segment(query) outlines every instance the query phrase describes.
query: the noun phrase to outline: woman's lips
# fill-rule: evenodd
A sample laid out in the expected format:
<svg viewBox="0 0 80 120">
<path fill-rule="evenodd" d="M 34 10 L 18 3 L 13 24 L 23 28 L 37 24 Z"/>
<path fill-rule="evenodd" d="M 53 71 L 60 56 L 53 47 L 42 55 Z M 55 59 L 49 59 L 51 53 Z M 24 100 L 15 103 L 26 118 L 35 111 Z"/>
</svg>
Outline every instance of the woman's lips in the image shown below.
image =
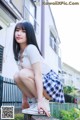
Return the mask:
<svg viewBox="0 0 80 120">
<path fill-rule="evenodd" d="M 23 38 L 20 37 L 16 37 L 17 40 L 21 40 Z"/>
</svg>

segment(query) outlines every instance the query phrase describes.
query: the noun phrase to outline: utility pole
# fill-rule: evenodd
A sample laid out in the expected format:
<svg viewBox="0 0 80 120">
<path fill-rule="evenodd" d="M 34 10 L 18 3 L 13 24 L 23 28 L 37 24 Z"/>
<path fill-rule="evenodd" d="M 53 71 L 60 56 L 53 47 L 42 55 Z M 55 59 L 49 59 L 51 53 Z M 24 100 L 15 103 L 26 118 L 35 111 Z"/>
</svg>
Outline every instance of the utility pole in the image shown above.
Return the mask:
<svg viewBox="0 0 80 120">
<path fill-rule="evenodd" d="M 41 38 L 41 51 L 44 58 L 45 55 L 45 40 L 44 36 L 45 24 L 45 8 L 43 4 L 44 0 L 40 0 L 41 12 L 41 27 L 40 32 L 41 36 L 40 34 Z"/>
</svg>

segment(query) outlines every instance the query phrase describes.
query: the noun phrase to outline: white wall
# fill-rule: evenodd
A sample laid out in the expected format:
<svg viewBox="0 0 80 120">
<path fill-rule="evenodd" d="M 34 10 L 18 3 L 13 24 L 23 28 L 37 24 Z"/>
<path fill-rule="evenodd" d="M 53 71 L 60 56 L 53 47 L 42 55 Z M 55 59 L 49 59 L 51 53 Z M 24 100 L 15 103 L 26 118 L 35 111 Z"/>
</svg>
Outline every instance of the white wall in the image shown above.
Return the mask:
<svg viewBox="0 0 80 120">
<path fill-rule="evenodd" d="M 0 39 L 0 44 L 4 46 L 4 50 L 3 61 L 3 65 L 2 74 L 4 77 L 13 78 L 14 73 L 18 70 L 15 60 L 14 61 L 13 51 L 12 46 L 13 48 L 12 44 L 13 46 L 13 32 L 15 24 L 14 26 L 14 24 L 9 27 L 5 29 L 2 29 L 0 32 L 1 35 L 0 36 L 2 35 L 2 37 Z"/>
<path fill-rule="evenodd" d="M 53 68 L 56 73 L 58 73 L 58 57 L 51 47 L 50 46 L 49 44 L 50 40 L 49 41 L 50 37 L 49 35 L 50 33 L 50 25 L 51 27 L 52 25 L 55 32 L 55 28 L 52 18 L 48 5 L 45 5 L 45 58 L 48 64 Z"/>
<path fill-rule="evenodd" d="M 1 44 L 4 48 L 6 40 L 5 39 L 6 33 L 6 29 L 2 29 L 1 31 L 0 29 L 0 46 Z"/>
</svg>

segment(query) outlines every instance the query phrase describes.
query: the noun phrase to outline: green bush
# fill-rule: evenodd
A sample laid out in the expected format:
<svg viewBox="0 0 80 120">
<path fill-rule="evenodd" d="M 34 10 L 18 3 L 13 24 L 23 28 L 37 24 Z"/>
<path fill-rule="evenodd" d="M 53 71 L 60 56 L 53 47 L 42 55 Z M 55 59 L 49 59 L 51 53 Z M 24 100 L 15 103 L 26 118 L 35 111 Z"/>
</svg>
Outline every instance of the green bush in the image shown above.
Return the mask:
<svg viewBox="0 0 80 120">
<path fill-rule="evenodd" d="M 15 114 L 14 119 L 15 120 L 24 120 L 24 115 L 22 114 Z M 13 120 L 12 118 L 11 120 Z"/>
<path fill-rule="evenodd" d="M 69 94 L 73 92 L 75 89 L 74 87 L 68 86 L 64 86 L 64 88 L 63 89 L 65 94 Z"/>
<path fill-rule="evenodd" d="M 60 103 L 50 102 L 50 106 L 51 116 L 52 116 L 56 118 L 60 118 L 60 111 L 63 110 L 68 111 L 72 109 L 73 108 L 78 108 L 78 105 L 73 103 Z"/>
<path fill-rule="evenodd" d="M 64 110 L 62 110 L 60 112 L 60 116 L 61 120 L 80 120 L 80 110 L 76 108 L 74 108 L 68 111 Z"/>
</svg>

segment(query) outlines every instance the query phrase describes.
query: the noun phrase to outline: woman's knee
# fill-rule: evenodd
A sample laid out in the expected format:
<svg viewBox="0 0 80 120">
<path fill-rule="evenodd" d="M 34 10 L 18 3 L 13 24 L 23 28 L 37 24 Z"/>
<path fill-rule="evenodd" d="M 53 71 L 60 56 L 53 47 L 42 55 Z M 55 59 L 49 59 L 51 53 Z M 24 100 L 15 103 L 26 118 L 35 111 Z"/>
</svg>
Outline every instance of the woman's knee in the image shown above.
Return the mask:
<svg viewBox="0 0 80 120">
<path fill-rule="evenodd" d="M 26 78 L 27 79 L 32 78 L 33 80 L 34 77 L 33 72 L 27 69 L 22 69 L 19 73 L 19 77 L 22 79 Z"/>
<path fill-rule="evenodd" d="M 13 78 L 16 83 L 20 82 L 19 76 L 19 72 L 18 72 L 14 74 Z"/>
</svg>

